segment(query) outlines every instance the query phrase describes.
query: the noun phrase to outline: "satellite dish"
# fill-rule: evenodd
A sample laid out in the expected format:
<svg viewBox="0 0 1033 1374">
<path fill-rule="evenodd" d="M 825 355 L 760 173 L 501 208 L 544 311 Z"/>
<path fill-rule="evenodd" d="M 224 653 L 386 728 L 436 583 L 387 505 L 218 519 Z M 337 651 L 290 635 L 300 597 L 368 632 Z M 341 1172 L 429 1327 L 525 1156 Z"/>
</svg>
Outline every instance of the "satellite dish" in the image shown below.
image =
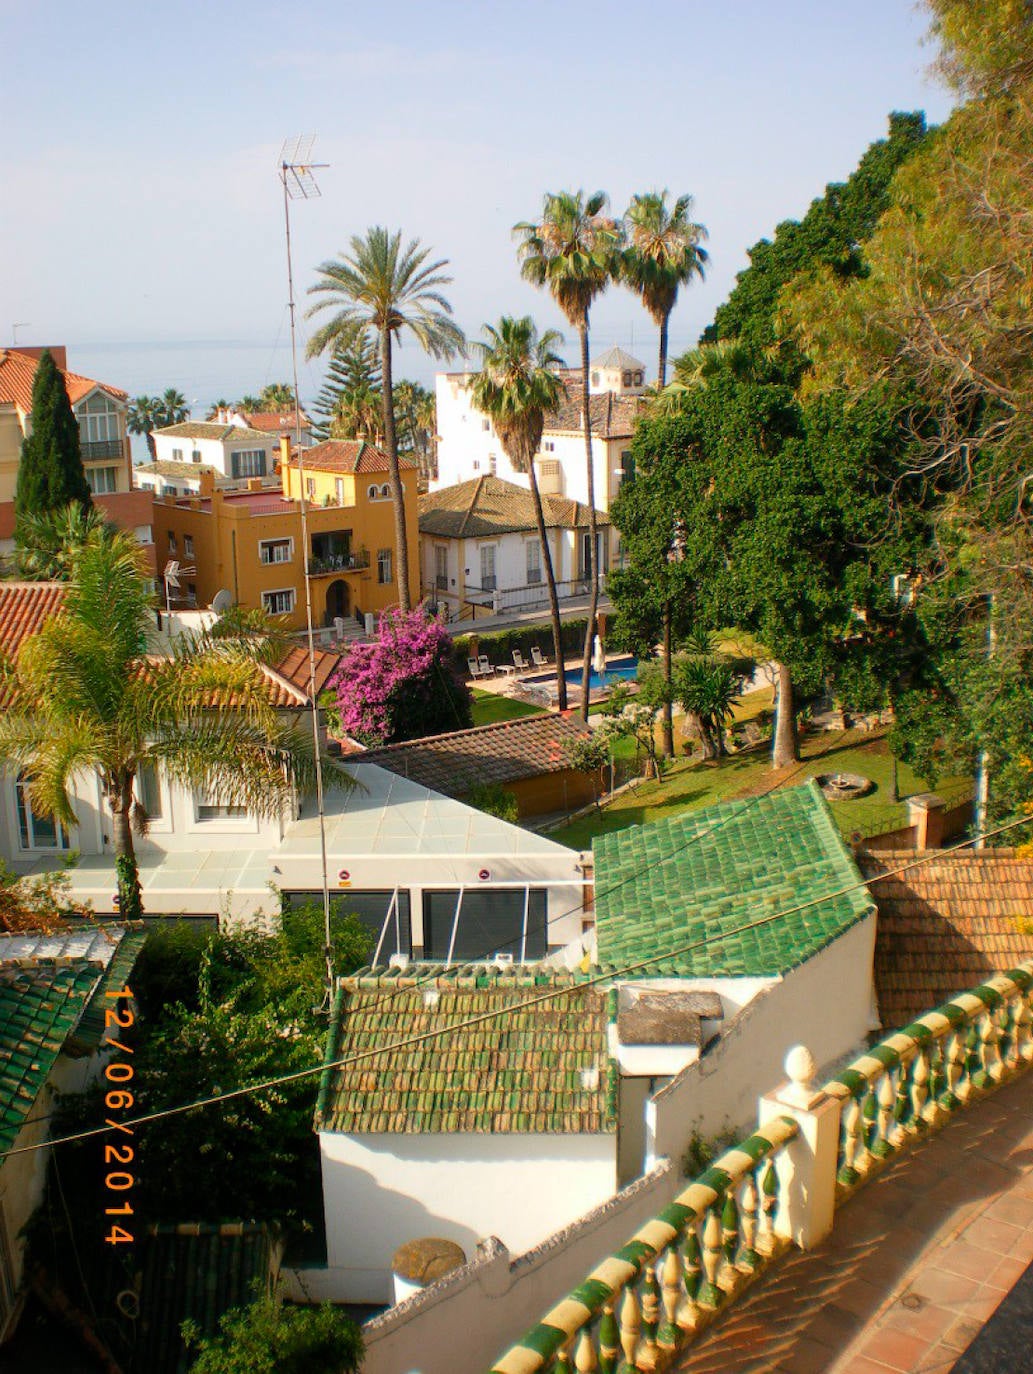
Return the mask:
<svg viewBox="0 0 1033 1374">
<path fill-rule="evenodd" d="M 217 593 L 211 604 L 211 608 L 216 614 L 221 615 L 225 612 L 230 609 L 233 604 L 233 598 L 231 592 L 226 589 L 220 589 Z"/>
</svg>

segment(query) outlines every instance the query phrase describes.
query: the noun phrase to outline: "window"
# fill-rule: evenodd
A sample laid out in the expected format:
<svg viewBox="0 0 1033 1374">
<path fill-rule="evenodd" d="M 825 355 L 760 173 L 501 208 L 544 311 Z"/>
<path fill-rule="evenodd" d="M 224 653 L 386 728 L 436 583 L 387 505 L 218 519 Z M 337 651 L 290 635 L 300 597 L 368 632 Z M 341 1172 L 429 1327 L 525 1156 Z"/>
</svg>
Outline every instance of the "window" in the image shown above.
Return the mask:
<svg viewBox="0 0 1033 1374">
<path fill-rule="evenodd" d="M 229 819 L 242 819 L 247 817 L 247 808 L 241 805 L 234 805 L 216 801 L 209 798 L 202 800 L 199 796 L 195 801 L 196 813 L 196 821 L 201 822 Z"/>
<path fill-rule="evenodd" d="M 408 889 L 403 888 L 398 890 L 396 903 L 392 890 L 349 891 L 343 895 L 331 894 L 331 925 L 347 916 L 354 915 L 365 929 L 379 942 L 382 932 L 384 937 L 380 952 L 380 964 L 386 964 L 393 953 L 412 955 L 411 935 L 410 894 Z M 290 911 L 307 906 L 322 906 L 321 892 L 312 891 L 292 891 L 285 893 Z M 291 920 L 287 912 L 286 923 Z"/>
<path fill-rule="evenodd" d="M 523 952 L 529 958 L 544 957 L 547 946 L 547 913 L 545 888 L 482 889 L 460 893 L 458 889 L 424 892 L 424 956 L 437 962 L 447 958 L 454 925 L 456 930 L 452 959 L 461 960 L 484 957 L 486 951 L 512 953 L 517 961 Z M 527 912 L 526 941 L 524 931 L 525 899 Z M 459 906 L 459 917 L 456 923 L 457 902 Z"/>
<path fill-rule="evenodd" d="M 262 565 L 267 565 L 287 563 L 293 559 L 293 539 L 280 539 L 278 540 L 264 540 L 259 542 L 259 560 Z"/>
<path fill-rule="evenodd" d="M 634 375 L 634 386 L 642 386 L 644 379 L 644 375 L 642 371 L 636 371 Z"/>
<path fill-rule="evenodd" d="M 262 592 L 262 607 L 269 615 L 278 615 L 289 614 L 294 611 L 296 602 L 296 593 L 294 588 Z"/>
<path fill-rule="evenodd" d="M 178 488 L 174 485 L 166 485 L 163 494 L 167 496 L 174 496 L 178 495 Z"/>
<path fill-rule="evenodd" d="M 481 426 L 483 432 L 490 432 L 490 420 L 486 419 L 482 419 Z"/>
<path fill-rule="evenodd" d="M 16 796 L 20 845 L 23 850 L 41 849 L 52 850 L 64 850 L 68 848 L 68 836 L 63 826 L 57 820 L 34 813 L 30 793 L 30 784 L 24 775 L 20 775 L 16 783 Z"/>
<path fill-rule="evenodd" d="M 390 548 L 378 549 L 377 556 L 377 579 L 379 585 L 389 585 L 392 581 L 392 552 Z"/>
<path fill-rule="evenodd" d="M 480 546 L 480 570 L 481 574 L 480 585 L 482 590 L 489 591 L 494 591 L 496 587 L 496 556 L 497 546 L 493 544 Z"/>
<path fill-rule="evenodd" d="M 541 543 L 539 539 L 531 539 L 526 542 L 526 580 L 528 584 L 536 584 L 542 581 L 541 557 Z"/>
<path fill-rule="evenodd" d="M 597 388 L 600 382 L 600 375 L 598 371 L 593 371 L 590 375 L 590 386 Z"/>
<path fill-rule="evenodd" d="M 335 494 L 337 505 L 344 505 L 344 479 L 339 477 L 335 479 Z"/>
<path fill-rule="evenodd" d="M 635 475 L 635 460 L 631 450 L 623 450 L 620 455 L 620 463 L 622 482 L 629 481 L 633 479 Z"/>
<path fill-rule="evenodd" d="M 137 771 L 135 783 L 135 789 L 137 801 L 150 820 L 160 819 L 163 814 L 161 791 L 157 770 L 154 764 L 145 762 L 141 764 Z"/>
<path fill-rule="evenodd" d="M 622 374 L 622 385 L 629 388 L 632 384 L 632 375 L 631 371 L 624 371 Z"/>
<path fill-rule="evenodd" d="M 101 395 L 93 395 L 78 410 L 77 415 L 80 433 L 80 439 L 82 444 L 115 443 L 119 441 L 118 410 L 109 399 Z"/>
<path fill-rule="evenodd" d="M 201 462 L 202 455 L 200 450 L 193 449 L 191 455 L 191 461 L 196 464 Z"/>
<path fill-rule="evenodd" d="M 472 465 L 472 469 L 475 471 L 480 471 L 480 464 L 479 460 L 473 460 Z"/>
<path fill-rule="evenodd" d="M 497 475 L 497 456 L 494 452 L 489 455 L 489 470 L 491 475 Z"/>
<path fill-rule="evenodd" d="M 197 598 L 196 583 L 188 582 L 186 585 L 186 599 L 188 607 L 196 608 L 197 604 Z"/>
<path fill-rule="evenodd" d="M 382 499 L 389 499 L 391 496 L 391 492 L 390 485 L 385 483 L 380 487 L 380 495 Z"/>
<path fill-rule="evenodd" d="M 446 590 L 448 586 L 448 547 L 444 545 L 435 545 L 434 549 L 435 567 L 435 584 L 437 589 Z"/>
<path fill-rule="evenodd" d="M 315 479 L 310 477 L 306 479 L 306 496 L 309 502 L 314 501 L 315 497 Z"/>
<path fill-rule="evenodd" d="M 194 543 L 192 535 L 186 534 L 183 539 L 183 552 L 185 557 L 190 558 L 194 557 Z"/>
<path fill-rule="evenodd" d="M 231 455 L 231 469 L 232 477 L 236 479 L 252 477 L 265 477 L 267 469 L 266 454 L 263 450 L 243 450 Z M 195 451 L 196 455 L 193 461 L 200 461 L 200 453 Z"/>
<path fill-rule="evenodd" d="M 543 452 L 551 453 L 555 451 L 555 441 L 547 440 L 542 443 L 541 448 Z"/>
<path fill-rule="evenodd" d="M 172 450 L 172 457 L 173 461 L 183 461 L 184 452 L 182 448 L 174 448 Z"/>
<path fill-rule="evenodd" d="M 367 490 L 367 498 L 372 501 L 379 499 L 378 498 L 378 489 L 376 485 L 370 485 Z"/>
<path fill-rule="evenodd" d="M 93 494 L 104 494 L 115 493 L 117 486 L 117 469 L 113 467 L 105 467 L 101 468 L 85 468 L 87 482 Z"/>
<path fill-rule="evenodd" d="M 177 542 L 175 533 L 170 530 L 167 532 L 168 550 L 171 553 L 176 553 L 178 550 Z"/>
</svg>

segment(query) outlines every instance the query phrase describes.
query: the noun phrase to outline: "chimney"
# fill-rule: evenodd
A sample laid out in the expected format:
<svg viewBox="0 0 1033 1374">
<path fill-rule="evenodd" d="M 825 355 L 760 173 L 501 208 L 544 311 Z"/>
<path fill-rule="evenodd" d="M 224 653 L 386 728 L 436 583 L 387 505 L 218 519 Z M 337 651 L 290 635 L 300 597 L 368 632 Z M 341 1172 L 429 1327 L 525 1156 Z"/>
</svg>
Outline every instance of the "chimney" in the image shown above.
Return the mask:
<svg viewBox="0 0 1033 1374">
<path fill-rule="evenodd" d="M 908 824 L 916 830 L 915 850 L 920 853 L 933 849 L 942 848 L 945 825 L 945 799 L 934 793 L 923 793 L 908 798 Z"/>
<path fill-rule="evenodd" d="M 211 471 L 205 471 L 198 474 L 200 483 L 199 490 L 201 498 L 209 498 L 213 495 L 215 488 L 215 474 Z"/>
<path fill-rule="evenodd" d="M 263 488 L 263 479 L 259 477 L 252 477 L 247 479 L 247 491 L 261 491 Z"/>
</svg>

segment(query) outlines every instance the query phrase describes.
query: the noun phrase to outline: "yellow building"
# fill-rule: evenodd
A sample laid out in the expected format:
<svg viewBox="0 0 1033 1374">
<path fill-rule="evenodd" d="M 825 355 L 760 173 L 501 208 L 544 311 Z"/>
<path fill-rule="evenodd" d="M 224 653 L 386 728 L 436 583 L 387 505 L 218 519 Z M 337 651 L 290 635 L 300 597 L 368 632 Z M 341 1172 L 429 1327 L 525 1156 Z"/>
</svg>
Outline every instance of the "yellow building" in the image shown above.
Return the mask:
<svg viewBox="0 0 1033 1374">
<path fill-rule="evenodd" d="M 289 629 L 305 627 L 304 556 L 307 560 L 312 583 L 314 624 L 330 626 L 337 619 L 379 612 L 398 605 L 394 520 L 387 456 L 362 441 L 330 441 L 304 451 L 309 549 L 302 549 L 299 462 L 281 462 L 281 488 L 271 488 L 254 478 L 246 491 L 215 491 L 213 474 L 204 474 L 200 496 L 154 499 L 154 521 L 159 573 L 171 560 L 179 563 L 180 603 L 209 606 L 221 590 L 229 593 L 234 602 L 284 616 Z M 419 600 L 419 571 L 416 466 L 402 458 L 411 600 Z"/>
<path fill-rule="evenodd" d="M 81 453 L 86 478 L 94 500 L 106 518 L 136 536 L 150 559 L 153 555 L 151 493 L 133 490 L 130 440 L 127 431 L 128 396 L 124 391 L 67 370 L 65 347 L 55 345 L 49 349 L 64 379 L 66 390 L 80 429 Z M 31 433 L 31 399 L 36 368 L 43 348 L 0 349 L 0 555 L 13 550 L 15 492 L 23 439 Z"/>
</svg>

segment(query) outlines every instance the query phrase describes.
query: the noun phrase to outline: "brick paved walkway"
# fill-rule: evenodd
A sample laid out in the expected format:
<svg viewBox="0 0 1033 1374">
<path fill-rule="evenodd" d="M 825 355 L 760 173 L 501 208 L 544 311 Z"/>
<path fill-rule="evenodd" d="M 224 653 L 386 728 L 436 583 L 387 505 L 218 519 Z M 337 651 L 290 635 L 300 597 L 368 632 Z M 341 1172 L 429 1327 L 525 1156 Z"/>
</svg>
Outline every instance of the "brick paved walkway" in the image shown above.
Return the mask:
<svg viewBox="0 0 1033 1374">
<path fill-rule="evenodd" d="M 896 1374 L 947 1374 L 1033 1260 L 1033 1070 L 1019 1079 L 957 1118 L 856 1195 L 838 1213 L 834 1233 L 814 1252 L 792 1253 L 675 1366 L 683 1374 Z"/>
</svg>

